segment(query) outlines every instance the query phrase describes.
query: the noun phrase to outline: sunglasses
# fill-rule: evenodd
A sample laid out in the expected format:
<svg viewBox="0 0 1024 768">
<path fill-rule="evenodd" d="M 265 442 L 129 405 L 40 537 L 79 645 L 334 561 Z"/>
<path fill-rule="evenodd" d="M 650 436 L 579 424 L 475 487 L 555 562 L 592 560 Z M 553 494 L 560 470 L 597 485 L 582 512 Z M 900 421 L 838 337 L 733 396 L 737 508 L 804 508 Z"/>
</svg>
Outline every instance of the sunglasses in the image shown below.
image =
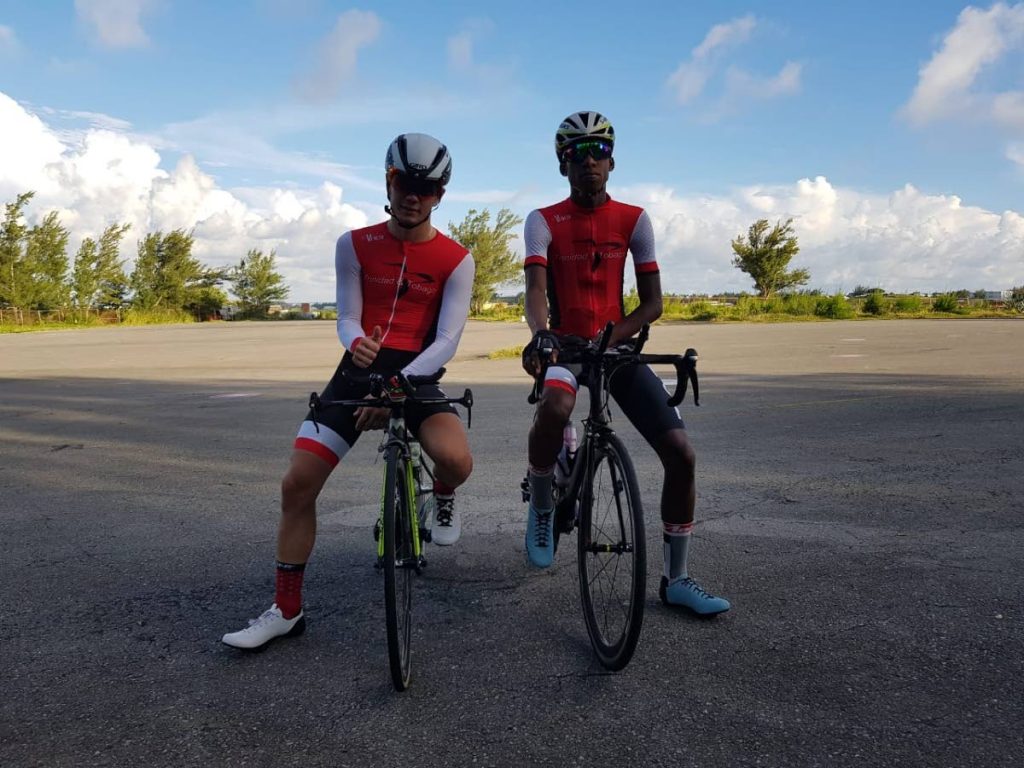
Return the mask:
<svg viewBox="0 0 1024 768">
<path fill-rule="evenodd" d="M 596 160 L 603 160 L 608 159 L 612 156 L 613 146 L 608 142 L 597 140 L 591 140 L 577 143 L 567 148 L 564 152 L 562 158 L 565 161 L 573 163 L 583 163 L 588 156 Z"/>
<path fill-rule="evenodd" d="M 421 197 L 440 197 L 443 191 L 443 187 L 438 182 L 425 179 L 420 179 L 396 172 L 392 175 L 391 180 L 402 194 L 409 194 Z"/>
</svg>

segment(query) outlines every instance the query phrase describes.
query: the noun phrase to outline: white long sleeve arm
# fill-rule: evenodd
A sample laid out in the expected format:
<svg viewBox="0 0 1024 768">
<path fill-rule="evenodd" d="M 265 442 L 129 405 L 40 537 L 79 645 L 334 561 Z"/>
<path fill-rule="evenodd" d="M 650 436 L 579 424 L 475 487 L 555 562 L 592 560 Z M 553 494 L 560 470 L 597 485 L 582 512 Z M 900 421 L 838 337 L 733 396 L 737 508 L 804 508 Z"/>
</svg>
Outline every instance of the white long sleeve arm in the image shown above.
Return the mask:
<svg viewBox="0 0 1024 768">
<path fill-rule="evenodd" d="M 471 254 L 467 254 L 447 279 L 443 292 L 435 340 L 401 371 L 406 375 L 426 375 L 434 373 L 454 356 L 463 332 L 469 311 L 475 272 L 475 263 Z"/>
<path fill-rule="evenodd" d="M 353 342 L 366 334 L 361 325 L 363 302 L 361 282 L 361 268 L 353 246 L 351 232 L 346 232 L 340 236 L 337 242 L 335 255 L 336 279 L 337 331 L 341 344 L 351 352 Z"/>
</svg>

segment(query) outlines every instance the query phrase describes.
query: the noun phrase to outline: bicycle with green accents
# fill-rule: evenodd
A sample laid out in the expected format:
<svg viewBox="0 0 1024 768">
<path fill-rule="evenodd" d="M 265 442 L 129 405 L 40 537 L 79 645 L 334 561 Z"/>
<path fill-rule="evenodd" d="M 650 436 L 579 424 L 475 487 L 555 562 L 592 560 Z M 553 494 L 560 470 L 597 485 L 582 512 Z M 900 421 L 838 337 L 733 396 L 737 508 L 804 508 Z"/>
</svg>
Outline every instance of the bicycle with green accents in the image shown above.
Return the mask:
<svg viewBox="0 0 1024 768">
<path fill-rule="evenodd" d="M 370 396 L 366 399 L 322 400 L 317 393 L 311 393 L 309 405 L 314 418 L 319 409 L 330 407 L 382 407 L 391 409 L 389 422 L 378 450 L 384 456 L 384 467 L 380 514 L 374 528 L 377 551 L 377 567 L 384 575 L 388 657 L 391 676 L 396 691 L 405 691 L 411 678 L 413 580 L 428 565 L 423 553 L 423 544 L 430 541 L 430 503 L 433 499 L 433 473 L 415 438 L 405 426 L 405 406 L 411 402 L 426 404 L 459 404 L 467 409 L 471 426 L 472 392 L 467 388 L 461 398 L 418 397 L 416 390 L 419 386 L 437 383 L 445 372 L 443 368 L 431 376 L 385 376 L 376 372 L 363 377 L 347 373 L 348 379 L 369 382 Z"/>
</svg>

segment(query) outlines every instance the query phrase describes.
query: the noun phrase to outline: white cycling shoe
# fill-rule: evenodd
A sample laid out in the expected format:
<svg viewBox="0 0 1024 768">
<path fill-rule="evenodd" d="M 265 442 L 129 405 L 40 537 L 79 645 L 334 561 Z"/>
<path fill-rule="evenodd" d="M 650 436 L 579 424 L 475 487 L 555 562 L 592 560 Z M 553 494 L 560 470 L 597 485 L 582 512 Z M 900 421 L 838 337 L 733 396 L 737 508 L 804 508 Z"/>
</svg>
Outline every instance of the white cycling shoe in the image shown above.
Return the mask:
<svg viewBox="0 0 1024 768">
<path fill-rule="evenodd" d="M 441 498 L 435 497 L 435 510 L 431 534 L 432 543 L 442 546 L 448 546 L 457 542 L 461 535 L 461 515 L 456 507 L 454 498 Z"/>
<path fill-rule="evenodd" d="M 222 642 L 233 647 L 245 650 L 254 650 L 261 649 L 272 640 L 279 637 L 294 637 L 302 634 L 305 629 L 304 613 L 301 612 L 291 619 L 285 619 L 280 609 L 274 604 L 258 618 L 249 620 L 249 626 L 244 629 L 223 635 Z"/>
</svg>

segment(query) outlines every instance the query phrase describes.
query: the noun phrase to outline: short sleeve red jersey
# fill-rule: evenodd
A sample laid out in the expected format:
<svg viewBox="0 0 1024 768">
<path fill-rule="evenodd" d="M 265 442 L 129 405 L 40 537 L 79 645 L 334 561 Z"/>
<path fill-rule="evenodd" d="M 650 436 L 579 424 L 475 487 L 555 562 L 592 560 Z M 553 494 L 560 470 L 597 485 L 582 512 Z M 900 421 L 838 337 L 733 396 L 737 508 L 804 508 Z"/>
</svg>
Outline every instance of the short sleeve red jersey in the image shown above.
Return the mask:
<svg viewBox="0 0 1024 768">
<path fill-rule="evenodd" d="M 632 255 L 635 275 L 659 271 L 654 252 L 653 231 L 649 218 L 642 208 L 609 199 L 603 204 L 593 209 L 581 207 L 569 199 L 548 207 L 535 210 L 527 217 L 525 237 L 526 253 L 525 266 L 546 266 L 550 327 L 560 333 L 592 338 L 610 321 L 619 322 L 624 318 L 623 297 L 625 261 L 628 251 Z"/>
<path fill-rule="evenodd" d="M 347 327 L 339 321 L 339 332 L 346 347 L 350 348 L 355 339 L 379 325 L 384 332 L 383 347 L 420 353 L 432 344 L 437 334 L 445 293 L 454 298 L 449 280 L 456 279 L 458 286 L 457 304 L 468 304 L 473 272 L 472 258 L 466 248 L 439 232 L 430 240 L 423 242 L 402 241 L 391 235 L 385 222 L 373 226 L 353 230 L 339 238 L 336 260 L 338 274 L 339 320 L 350 319 Z M 466 319 L 463 310 L 457 330 Z"/>
</svg>

